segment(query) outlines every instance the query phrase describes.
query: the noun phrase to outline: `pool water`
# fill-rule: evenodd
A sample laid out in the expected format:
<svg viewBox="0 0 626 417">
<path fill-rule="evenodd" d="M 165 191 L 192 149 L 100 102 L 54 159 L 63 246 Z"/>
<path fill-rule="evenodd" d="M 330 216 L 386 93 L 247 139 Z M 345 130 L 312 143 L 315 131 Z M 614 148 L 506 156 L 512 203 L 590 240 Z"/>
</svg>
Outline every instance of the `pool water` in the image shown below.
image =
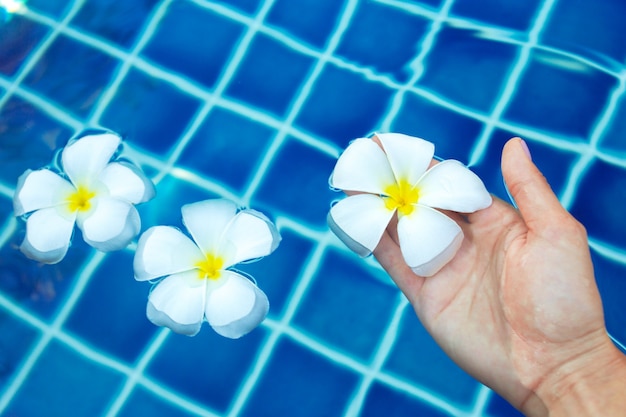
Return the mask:
<svg viewBox="0 0 626 417">
<path fill-rule="evenodd" d="M 622 0 L 540 0 L 508 1 L 438 0 L 407 1 L 393 0 L 140 0 L 132 2 L 109 0 L 29 0 L 17 14 L 0 13 L 0 317 L 0 414 L 7 416 L 165 416 L 169 417 L 356 416 L 515 416 L 520 414 L 495 394 L 462 371 L 443 354 L 417 320 L 410 306 L 373 259 L 359 260 L 334 238 L 324 222 L 330 203 L 340 197 L 328 188 L 328 177 L 339 154 L 351 139 L 377 131 L 398 131 L 434 141 L 438 157 L 459 159 L 473 168 L 494 194 L 506 199 L 499 166 L 501 147 L 512 135 L 525 137 L 536 161 L 564 205 L 587 227 L 609 332 L 618 346 L 626 344 L 626 143 L 626 48 L 622 29 L 626 6 Z M 97 253 L 76 236 L 66 258 L 57 265 L 43 266 L 28 260 L 16 249 L 24 236 L 24 224 L 12 216 L 12 195 L 21 172 L 47 165 L 71 136 L 94 126 L 118 131 L 126 140 L 124 151 L 157 183 L 157 199 L 139 207 L 144 229 L 157 224 L 181 226 L 180 205 L 208 198 L 225 197 L 264 212 L 278 224 L 284 240 L 274 255 L 245 267 L 271 299 L 269 318 L 249 335 L 235 341 L 219 337 L 207 326 L 193 339 L 153 326 L 144 316 L 148 286 L 132 279 L 132 259 L 135 246 L 110 254 Z"/>
</svg>

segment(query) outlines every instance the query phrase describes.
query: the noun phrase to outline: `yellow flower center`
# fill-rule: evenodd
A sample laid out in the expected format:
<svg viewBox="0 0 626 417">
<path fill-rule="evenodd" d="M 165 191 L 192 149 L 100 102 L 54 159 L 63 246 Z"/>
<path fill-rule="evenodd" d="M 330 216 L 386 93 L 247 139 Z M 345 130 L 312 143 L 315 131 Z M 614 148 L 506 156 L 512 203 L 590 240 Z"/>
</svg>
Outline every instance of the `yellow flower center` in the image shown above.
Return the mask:
<svg viewBox="0 0 626 417">
<path fill-rule="evenodd" d="M 83 186 L 78 186 L 77 190 L 69 196 L 67 201 L 71 212 L 80 211 L 87 211 L 91 208 L 91 204 L 90 200 L 96 195 L 96 193 Z"/>
<path fill-rule="evenodd" d="M 223 258 L 215 256 L 211 254 L 207 254 L 205 258 L 196 263 L 196 268 L 198 268 L 198 277 L 201 279 L 211 279 L 216 280 L 221 276 L 221 272 L 224 264 Z"/>
<path fill-rule="evenodd" d="M 386 208 L 390 210 L 397 209 L 402 215 L 408 215 L 412 213 L 414 209 L 414 206 L 417 202 L 419 198 L 419 192 L 417 188 L 412 186 L 405 180 L 400 180 L 398 183 L 390 185 L 384 189 L 385 194 L 388 196 L 384 198 Z"/>
</svg>

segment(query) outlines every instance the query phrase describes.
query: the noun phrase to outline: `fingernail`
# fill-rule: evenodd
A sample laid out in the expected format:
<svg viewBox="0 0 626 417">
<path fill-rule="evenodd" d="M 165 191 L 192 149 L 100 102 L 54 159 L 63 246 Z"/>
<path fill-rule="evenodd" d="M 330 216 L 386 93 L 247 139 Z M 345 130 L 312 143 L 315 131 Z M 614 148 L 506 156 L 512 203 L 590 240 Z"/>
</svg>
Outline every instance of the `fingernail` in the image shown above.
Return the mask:
<svg viewBox="0 0 626 417">
<path fill-rule="evenodd" d="M 520 139 L 520 143 L 524 151 L 529 159 L 532 160 L 532 155 L 531 157 L 530 151 L 526 142 L 522 139 Z"/>
</svg>

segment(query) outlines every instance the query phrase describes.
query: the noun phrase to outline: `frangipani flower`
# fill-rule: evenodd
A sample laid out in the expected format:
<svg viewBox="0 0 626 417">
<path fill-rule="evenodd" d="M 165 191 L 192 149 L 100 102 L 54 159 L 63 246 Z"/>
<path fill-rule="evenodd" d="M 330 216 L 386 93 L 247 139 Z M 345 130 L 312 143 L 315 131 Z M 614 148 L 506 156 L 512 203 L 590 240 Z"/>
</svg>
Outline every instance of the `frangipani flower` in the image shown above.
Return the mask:
<svg viewBox="0 0 626 417">
<path fill-rule="evenodd" d="M 68 143 L 61 153 L 62 174 L 58 174 L 49 169 L 28 170 L 19 177 L 13 200 L 15 216 L 20 216 L 31 213 L 26 220 L 26 235 L 20 249 L 28 257 L 43 263 L 54 264 L 63 259 L 69 247 L 75 224 L 81 229 L 84 240 L 93 247 L 104 252 L 124 249 L 140 231 L 140 217 L 134 205 L 150 200 L 155 194 L 154 186 L 139 168 L 125 161 L 109 162 L 121 144 L 121 137 L 112 133 L 100 133 L 81 137 Z"/>
<path fill-rule="evenodd" d="M 381 146 L 371 139 L 361 138 L 352 142 L 338 159 L 330 181 L 331 186 L 353 194 L 340 201 L 331 208 L 328 218 L 330 228 L 349 248 L 361 256 L 367 256 L 372 253 L 392 219 L 397 215 L 397 229 L 400 248 L 405 261 L 418 276 L 432 276 L 454 257 L 463 240 L 463 233 L 458 224 L 439 210 L 447 210 L 464 213 L 472 212 L 488 207 L 493 200 L 480 179 L 460 162 L 453 160 L 446 160 L 429 168 L 434 154 L 434 145 L 424 140 L 397 133 L 376 134 Z"/>
<path fill-rule="evenodd" d="M 235 264 L 269 255 L 279 244 L 280 236 L 274 225 L 261 213 L 248 209 L 238 211 L 234 202 L 223 199 L 203 201 L 183 206 L 181 210 L 184 223 L 192 239 L 174 227 L 156 226 L 149 229 L 140 237 L 134 260 L 135 280 L 142 281 L 165 277 L 153 287 L 149 297 L 146 317 L 155 324 L 168 327 L 178 333 L 192 336 L 198 333 L 205 318 L 209 324 L 218 334 L 231 338 L 238 338 L 248 333 L 263 321 L 269 309 L 269 303 L 265 294 L 249 279 L 230 268 Z"/>
</svg>

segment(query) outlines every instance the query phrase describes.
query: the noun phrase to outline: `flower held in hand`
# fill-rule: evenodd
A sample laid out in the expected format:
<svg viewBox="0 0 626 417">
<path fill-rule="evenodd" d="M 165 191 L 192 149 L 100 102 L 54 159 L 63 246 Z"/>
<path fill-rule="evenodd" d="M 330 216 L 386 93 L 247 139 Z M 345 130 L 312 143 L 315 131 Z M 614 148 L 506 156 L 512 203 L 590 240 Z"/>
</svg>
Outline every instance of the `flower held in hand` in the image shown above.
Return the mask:
<svg viewBox="0 0 626 417">
<path fill-rule="evenodd" d="M 460 162 L 453 160 L 447 160 L 430 167 L 434 153 L 434 145 L 424 140 L 397 133 L 376 134 L 381 146 L 371 139 L 361 138 L 352 142 L 338 159 L 330 181 L 332 187 L 346 191 L 351 195 L 340 201 L 331 208 L 328 218 L 330 228 L 349 248 L 361 256 L 367 256 L 372 253 L 392 219 L 397 215 L 397 229 L 400 248 L 406 262 L 417 275 L 432 276 L 454 257 L 463 240 L 463 233 L 458 224 L 439 210 L 447 210 L 464 213 L 472 212 L 488 207 L 493 200 L 480 179 Z"/>
<path fill-rule="evenodd" d="M 31 213 L 26 219 L 26 235 L 20 249 L 27 257 L 44 263 L 53 264 L 62 260 L 68 250 L 75 223 L 81 229 L 84 239 L 88 244 L 101 251 L 123 250 L 140 231 L 140 217 L 134 205 L 150 200 L 155 194 L 154 186 L 139 168 L 125 161 L 109 162 L 121 144 L 121 138 L 112 132 L 84 136 L 69 142 L 61 154 L 62 176 L 48 169 L 28 170 L 20 176 L 13 200 L 15 216 Z"/>
<path fill-rule="evenodd" d="M 156 325 L 169 327 L 175 332 L 191 336 L 198 333 L 205 318 L 217 333 L 230 338 L 239 338 L 258 326 L 268 313 L 269 305 L 266 295 L 250 280 L 229 267 L 238 263 L 269 255 L 280 243 L 280 235 L 274 225 L 261 213 L 248 209 L 239 211 L 233 202 L 223 199 L 203 201 L 183 206 L 181 210 L 184 224 L 191 235 L 192 240 L 174 227 L 156 226 L 147 230 L 140 238 L 134 260 L 135 280 L 142 281 L 165 277 L 152 288 L 147 307 L 147 318 Z"/>
</svg>

